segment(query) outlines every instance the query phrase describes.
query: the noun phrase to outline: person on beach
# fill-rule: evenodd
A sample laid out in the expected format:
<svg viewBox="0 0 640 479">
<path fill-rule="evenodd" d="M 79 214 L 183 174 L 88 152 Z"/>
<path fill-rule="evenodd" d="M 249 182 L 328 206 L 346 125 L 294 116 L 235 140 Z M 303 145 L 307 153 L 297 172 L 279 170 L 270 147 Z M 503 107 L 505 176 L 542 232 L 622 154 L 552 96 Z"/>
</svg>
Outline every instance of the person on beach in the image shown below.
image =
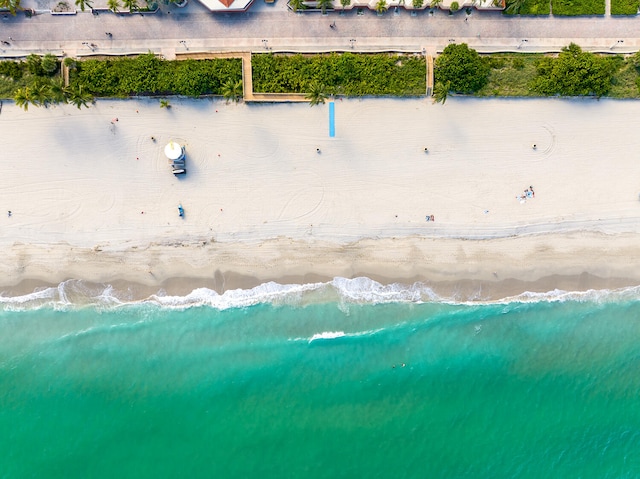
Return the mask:
<svg viewBox="0 0 640 479">
<path fill-rule="evenodd" d="M 322 151 L 318 148 L 316 148 L 316 151 L 319 155 L 321 152 Z"/>
</svg>

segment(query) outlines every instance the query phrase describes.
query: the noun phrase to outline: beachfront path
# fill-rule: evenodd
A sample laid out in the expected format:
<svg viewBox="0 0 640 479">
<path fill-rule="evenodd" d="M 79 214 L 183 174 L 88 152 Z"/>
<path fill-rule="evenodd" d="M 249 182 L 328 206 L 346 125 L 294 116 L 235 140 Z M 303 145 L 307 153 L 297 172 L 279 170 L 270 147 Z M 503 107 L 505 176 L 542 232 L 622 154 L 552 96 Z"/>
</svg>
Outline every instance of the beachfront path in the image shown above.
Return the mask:
<svg viewBox="0 0 640 479">
<path fill-rule="evenodd" d="M 11 38 L 11 46 L 2 46 L 0 56 L 18 56 L 30 52 L 52 51 L 59 54 L 80 55 L 155 51 L 171 58 L 176 53 L 218 50 L 243 51 L 301 51 L 348 50 L 365 51 L 391 49 L 402 51 L 426 51 L 433 54 L 445 47 L 451 41 L 464 42 L 481 51 L 555 51 L 573 41 L 586 49 L 607 52 L 632 52 L 640 48 L 640 21 L 634 17 L 585 17 L 569 18 L 549 16 L 533 17 L 509 17 L 497 12 L 474 12 L 466 22 L 464 11 L 452 16 L 438 10 L 432 17 L 426 10 L 414 17 L 402 9 L 398 15 L 388 12 L 381 17 L 370 11 L 359 17 L 354 10 L 341 16 L 337 11 L 325 16 L 318 13 L 296 14 L 282 8 L 272 9 L 258 2 L 246 13 L 211 15 L 195 2 L 191 2 L 185 10 L 163 5 L 159 14 L 127 15 L 78 13 L 74 16 L 54 16 L 45 13 L 31 18 L 6 16 L 2 21 L 2 37 Z M 81 42 L 96 44 L 94 52 Z M 328 28 L 334 20 L 337 28 Z M 109 39 L 104 32 L 113 33 Z"/>
</svg>

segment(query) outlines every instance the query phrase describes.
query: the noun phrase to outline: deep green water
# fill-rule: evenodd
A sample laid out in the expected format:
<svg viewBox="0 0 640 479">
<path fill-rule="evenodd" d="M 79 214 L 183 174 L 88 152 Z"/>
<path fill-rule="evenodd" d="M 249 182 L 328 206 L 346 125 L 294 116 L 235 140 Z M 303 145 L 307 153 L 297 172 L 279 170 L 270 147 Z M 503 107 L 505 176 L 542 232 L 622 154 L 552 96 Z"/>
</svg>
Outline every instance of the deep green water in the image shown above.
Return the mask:
<svg viewBox="0 0 640 479">
<path fill-rule="evenodd" d="M 640 478 L 640 302 L 636 292 L 595 294 L 580 299 L 478 304 L 348 302 L 344 298 L 308 303 L 299 297 L 226 309 L 204 306 L 175 309 L 152 304 L 26 307 L 6 306 L 0 313 L 0 478 L 157 478 L 161 477 L 252 478 Z M 344 331 L 343 337 L 310 341 L 315 334 Z"/>
</svg>

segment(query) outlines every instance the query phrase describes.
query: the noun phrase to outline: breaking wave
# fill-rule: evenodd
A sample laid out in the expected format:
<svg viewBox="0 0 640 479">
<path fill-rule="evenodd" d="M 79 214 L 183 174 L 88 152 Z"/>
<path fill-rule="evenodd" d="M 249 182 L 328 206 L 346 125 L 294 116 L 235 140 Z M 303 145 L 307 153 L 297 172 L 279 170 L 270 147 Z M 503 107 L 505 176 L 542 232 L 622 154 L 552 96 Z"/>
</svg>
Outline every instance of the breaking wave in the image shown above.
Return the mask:
<svg viewBox="0 0 640 479">
<path fill-rule="evenodd" d="M 54 287 L 40 288 L 28 294 L 14 296 L 0 291 L 0 309 L 8 311 L 30 310 L 41 308 L 50 308 L 63 310 L 86 307 L 109 309 L 132 305 L 146 304 L 169 309 L 182 309 L 205 306 L 221 310 L 248 307 L 260 304 L 287 305 L 304 305 L 313 303 L 334 302 L 346 304 L 425 303 L 425 302 L 455 304 L 495 304 L 574 301 L 585 302 L 631 301 L 640 298 L 640 286 L 636 286 L 611 290 L 607 289 L 580 291 L 555 290 L 546 292 L 524 292 L 518 295 L 495 300 L 465 300 L 437 295 L 429 285 L 418 282 L 410 284 L 396 283 L 385 285 L 366 277 L 348 278 L 336 277 L 332 281 L 303 284 L 282 284 L 275 282 L 267 282 L 249 289 L 228 290 L 222 293 L 206 288 L 197 288 L 182 296 L 169 295 L 162 290 L 141 299 L 132 299 L 135 295 L 132 289 L 118 290 L 110 285 L 97 285 L 78 280 L 68 280 Z"/>
</svg>

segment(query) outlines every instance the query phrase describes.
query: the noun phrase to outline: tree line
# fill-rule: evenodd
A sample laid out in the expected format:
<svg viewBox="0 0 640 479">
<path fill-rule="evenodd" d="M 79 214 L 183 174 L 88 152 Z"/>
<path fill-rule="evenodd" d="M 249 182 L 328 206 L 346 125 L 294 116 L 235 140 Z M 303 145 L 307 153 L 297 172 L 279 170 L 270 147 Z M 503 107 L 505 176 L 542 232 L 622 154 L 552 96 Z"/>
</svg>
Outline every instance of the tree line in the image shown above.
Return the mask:
<svg viewBox="0 0 640 479">
<path fill-rule="evenodd" d="M 67 102 L 80 108 L 93 102 L 94 97 L 115 97 L 124 98 L 137 95 L 181 95 L 195 97 L 206 95 L 221 95 L 229 100 L 238 101 L 242 96 L 242 68 L 240 59 L 222 59 L 166 61 L 150 53 L 133 58 L 93 59 L 78 61 L 68 57 L 64 61 L 69 70 L 69 85 L 64 85 L 60 61 L 53 55 L 29 55 L 25 61 L 0 61 L 0 81 L 14 81 L 21 86 L 14 90 L 14 100 L 26 110 L 30 105 L 39 106 Z M 424 95 L 426 89 L 425 58 L 421 55 L 377 54 L 357 54 L 348 52 L 316 55 L 289 55 L 257 54 L 252 59 L 254 88 L 256 92 L 277 93 L 305 93 L 312 104 L 323 103 L 327 95 L 362 96 L 366 95 L 415 96 Z M 640 70 L 640 53 L 625 60 L 618 56 L 611 57 L 585 52 L 577 45 L 571 43 L 555 56 L 535 56 L 535 74 L 527 78 L 526 90 L 534 96 L 605 96 L 610 92 L 614 76 L 623 63 L 636 71 Z M 450 44 L 435 61 L 434 101 L 444 103 L 450 93 L 476 95 L 488 82 L 493 68 L 499 68 L 503 62 L 494 56 L 482 56 L 465 44 Z M 635 72 L 637 89 L 640 89 L 640 77 Z"/>
<path fill-rule="evenodd" d="M 252 57 L 254 91 L 266 93 L 309 93 L 310 89 L 323 85 L 324 93 L 331 95 L 362 96 L 367 95 L 417 96 L 426 94 L 426 64 L 424 56 L 411 54 L 361 54 L 347 52 L 324 54 L 295 54 L 291 55 L 279 54 L 257 54 Z"/>
<path fill-rule="evenodd" d="M 52 54 L 41 56 L 32 54 L 23 62 L 16 62 L 10 61 L 0 62 L 0 75 L 10 78 L 15 81 L 20 80 L 27 76 L 27 84 L 17 89 L 14 94 L 14 99 L 17 105 L 27 110 L 29 105 L 40 106 L 46 106 L 50 104 L 69 103 L 79 107 L 86 106 L 93 101 L 93 97 L 83 85 L 78 84 L 65 86 L 60 70 L 61 62 Z"/>
<path fill-rule="evenodd" d="M 544 56 L 536 60 L 536 74 L 528 81 L 527 89 L 536 96 L 591 96 L 600 97 L 606 95 L 611 89 L 614 76 L 620 65 L 619 59 L 582 51 L 578 45 L 572 43 L 555 56 Z M 444 103 L 450 93 L 473 95 L 487 84 L 491 70 L 491 56 L 483 56 L 463 43 L 448 45 L 435 61 L 434 101 Z M 640 58 L 636 54 L 638 66 L 640 68 Z M 640 79 L 637 85 L 640 89 Z"/>
<path fill-rule="evenodd" d="M 66 58 L 64 62 L 69 71 L 69 84 L 65 86 L 62 74 L 61 62 L 53 55 L 29 55 L 25 61 L 0 61 L 0 77 L 25 84 L 15 90 L 13 97 L 17 104 L 25 110 L 30 106 L 47 106 L 51 104 L 70 103 L 80 108 L 91 104 L 95 97 L 115 97 L 124 98 L 137 95 L 181 95 L 195 97 L 210 94 L 223 96 L 229 100 L 238 101 L 242 96 L 241 59 L 221 59 L 170 61 L 163 60 L 150 53 L 133 58 L 123 58 L 104 60 L 91 59 L 82 61 Z"/>
</svg>

